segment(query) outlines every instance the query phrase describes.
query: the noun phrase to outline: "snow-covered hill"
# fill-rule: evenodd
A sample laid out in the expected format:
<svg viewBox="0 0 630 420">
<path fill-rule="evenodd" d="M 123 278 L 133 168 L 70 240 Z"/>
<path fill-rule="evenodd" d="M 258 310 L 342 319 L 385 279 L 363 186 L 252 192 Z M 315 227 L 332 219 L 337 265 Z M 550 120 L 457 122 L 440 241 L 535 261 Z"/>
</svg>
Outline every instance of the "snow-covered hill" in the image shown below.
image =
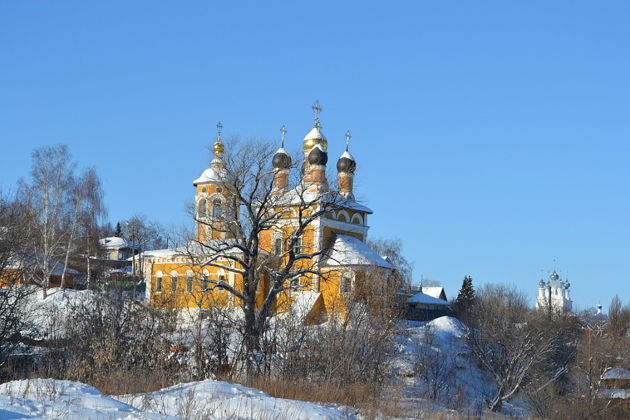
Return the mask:
<svg viewBox="0 0 630 420">
<path fill-rule="evenodd" d="M 97 419 L 294 419 L 355 419 L 351 409 L 343 410 L 305 402 L 275 398 L 259 390 L 219 381 L 208 380 L 176 385 L 153 393 L 112 397 L 103 395 L 94 387 L 77 382 L 47 379 L 13 381 L 0 385 L 0 419 L 41 419 L 60 418 L 72 420 Z"/>
</svg>

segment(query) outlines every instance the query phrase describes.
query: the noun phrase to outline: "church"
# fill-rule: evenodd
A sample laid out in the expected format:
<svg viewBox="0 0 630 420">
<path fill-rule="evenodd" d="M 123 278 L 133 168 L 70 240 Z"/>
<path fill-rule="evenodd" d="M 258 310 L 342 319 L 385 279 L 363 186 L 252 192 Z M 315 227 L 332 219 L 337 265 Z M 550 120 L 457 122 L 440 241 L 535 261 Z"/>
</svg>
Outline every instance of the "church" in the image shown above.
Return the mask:
<svg viewBox="0 0 630 420">
<path fill-rule="evenodd" d="M 337 181 L 335 188 L 330 187 L 326 174 L 328 159 L 328 140 L 323 134 L 319 120 L 320 105 L 316 102 L 314 125 L 302 140 L 303 162 L 300 170 L 295 167 L 293 160 L 284 147 L 286 129 L 282 128 L 282 145 L 266 164 L 270 175 L 270 195 L 274 201 L 270 209 L 279 214 L 277 222 L 262 229 L 255 239 L 261 256 L 271 265 L 280 266 L 290 258 L 299 259 L 294 275 L 278 288 L 266 273 L 272 270 L 261 270 L 261 280 L 257 282 L 256 305 L 263 305 L 272 288 L 276 287 L 271 311 L 282 312 L 298 307 L 306 322 L 314 323 L 345 312 L 348 299 L 356 299 L 357 291 L 371 282 L 383 282 L 396 276 L 391 263 L 367 246 L 368 218 L 373 210 L 355 200 L 353 184 L 357 164 L 349 149 L 350 133 L 346 131 L 346 149 L 336 162 Z M 209 166 L 192 182 L 195 195 L 195 237 L 186 246 L 144 252 L 141 256 L 147 298 L 152 305 L 180 308 L 208 308 L 212 306 L 235 308 L 243 305 L 242 293 L 244 288 L 241 253 L 247 251 L 243 245 L 238 245 L 239 233 L 229 227 L 238 224 L 243 205 L 235 198 L 235 190 L 229 180 L 231 173 L 219 122 L 217 139 L 213 147 L 213 156 Z M 209 250 L 219 250 L 221 245 L 230 244 L 230 254 L 208 255 Z M 203 253 L 205 258 L 196 258 Z M 296 179 L 293 186 L 290 179 Z"/>
</svg>

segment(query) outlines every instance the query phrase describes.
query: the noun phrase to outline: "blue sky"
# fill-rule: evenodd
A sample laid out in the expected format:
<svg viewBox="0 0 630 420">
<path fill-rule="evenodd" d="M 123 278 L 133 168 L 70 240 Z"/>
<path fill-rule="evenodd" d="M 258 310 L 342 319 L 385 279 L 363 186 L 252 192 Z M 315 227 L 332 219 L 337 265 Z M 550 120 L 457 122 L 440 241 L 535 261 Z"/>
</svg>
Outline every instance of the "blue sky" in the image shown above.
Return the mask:
<svg viewBox="0 0 630 420">
<path fill-rule="evenodd" d="M 556 267 L 571 280 L 574 299 L 579 308 L 608 303 L 615 293 L 630 301 L 630 164 L 630 53 L 630 3 L 624 1 L 432 2 L 168 2 L 0 1 L 0 188 L 11 191 L 18 178 L 27 176 L 32 148 L 65 142 L 82 165 L 95 167 L 103 179 L 110 219 L 114 222 L 140 212 L 164 224 L 187 224 L 183 206 L 195 194 L 191 183 L 208 164 L 207 147 L 213 142 L 216 121 L 222 120 L 225 135 L 278 139 L 280 126 L 287 125 L 287 145 L 296 151 L 312 124 L 311 104 L 318 98 L 324 106 L 320 121 L 329 140 L 331 163 L 343 151 L 345 129 L 353 131 L 351 150 L 358 162 L 357 195 L 376 211 L 370 219 L 371 235 L 403 239 L 405 255 L 415 263 L 415 276 L 443 282 L 450 297 L 456 293 L 465 274 L 471 274 L 475 284 L 512 283 L 533 297 L 542 272 Z"/>
</svg>

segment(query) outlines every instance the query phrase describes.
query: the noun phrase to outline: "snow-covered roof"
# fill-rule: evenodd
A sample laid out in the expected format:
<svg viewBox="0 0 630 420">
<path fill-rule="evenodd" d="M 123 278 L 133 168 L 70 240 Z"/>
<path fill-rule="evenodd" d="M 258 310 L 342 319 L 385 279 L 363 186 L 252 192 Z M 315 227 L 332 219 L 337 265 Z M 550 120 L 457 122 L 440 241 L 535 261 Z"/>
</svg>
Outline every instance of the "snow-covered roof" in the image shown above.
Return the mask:
<svg viewBox="0 0 630 420">
<path fill-rule="evenodd" d="M 308 132 L 304 139 L 304 140 L 317 139 L 326 139 L 326 138 L 323 134 L 318 127 L 315 127 Z"/>
<path fill-rule="evenodd" d="M 216 168 L 210 167 L 203 171 L 203 173 L 197 179 L 193 181 L 193 185 L 196 186 L 200 184 L 216 183 L 220 183 L 224 182 L 227 178 L 227 171 L 223 168 Z"/>
<path fill-rule="evenodd" d="M 424 286 L 422 287 L 421 288 L 421 292 L 435 298 L 439 299 L 441 294 L 444 292 L 445 297 L 446 295 L 444 291 L 444 288 L 439 286 Z"/>
<path fill-rule="evenodd" d="M 322 262 L 322 266 L 368 265 L 377 266 L 389 269 L 393 268 L 391 264 L 385 260 L 363 242 L 356 238 L 348 235 L 336 234 L 332 243 L 325 253 Z"/>
<path fill-rule="evenodd" d="M 618 379 L 630 380 L 630 371 L 626 369 L 622 368 L 611 368 L 604 372 L 604 373 L 601 378 L 605 380 L 620 380 Z"/>
<path fill-rule="evenodd" d="M 118 237 L 107 237 L 99 240 L 99 244 L 106 249 L 120 249 L 130 247 L 130 245 L 124 238 Z"/>
<path fill-rule="evenodd" d="M 236 247 L 229 248 L 232 243 L 236 244 L 236 240 L 227 240 L 213 240 L 202 243 L 195 241 L 190 241 L 184 246 L 165 249 L 152 250 L 143 252 L 139 257 L 146 257 L 169 258 L 193 255 L 197 257 L 211 257 L 217 254 L 213 251 L 218 249 L 220 254 L 237 254 L 241 251 Z M 131 257 L 127 259 L 130 261 L 135 257 Z"/>
<path fill-rule="evenodd" d="M 277 205 L 296 205 L 307 204 L 312 202 L 315 203 L 318 199 L 322 203 L 332 207 L 344 208 L 367 213 L 372 214 L 373 212 L 370 208 L 353 200 L 344 197 L 334 192 L 323 193 L 315 191 L 311 191 L 306 189 L 301 185 L 288 191 L 279 198 Z"/>
<path fill-rule="evenodd" d="M 423 304 L 438 305 L 442 305 L 447 306 L 448 302 L 421 292 L 420 292 L 410 297 L 407 301 L 408 304 Z"/>
<path fill-rule="evenodd" d="M 13 256 L 8 260 L 5 268 L 9 269 L 20 270 L 26 268 L 38 270 L 42 270 L 42 257 L 38 259 L 31 253 L 20 253 L 17 256 Z M 52 268 L 51 275 L 60 276 L 63 274 L 64 263 L 52 258 L 49 263 Z M 66 270 L 66 274 L 81 274 L 77 271 L 67 266 Z"/>
</svg>

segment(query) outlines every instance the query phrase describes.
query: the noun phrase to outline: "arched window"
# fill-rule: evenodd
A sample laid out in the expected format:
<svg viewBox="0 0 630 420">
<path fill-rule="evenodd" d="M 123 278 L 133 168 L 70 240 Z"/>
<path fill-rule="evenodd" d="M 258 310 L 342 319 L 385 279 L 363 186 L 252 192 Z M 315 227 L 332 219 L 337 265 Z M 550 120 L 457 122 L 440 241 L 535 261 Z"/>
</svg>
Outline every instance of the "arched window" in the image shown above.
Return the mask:
<svg viewBox="0 0 630 420">
<path fill-rule="evenodd" d="M 176 271 L 172 271 L 174 272 L 171 272 L 171 291 L 172 293 L 176 293 L 177 290 L 178 274 Z"/>
<path fill-rule="evenodd" d="M 225 271 L 223 269 L 219 269 L 217 273 L 217 283 L 220 284 L 224 284 L 228 285 L 227 278 Z M 217 289 L 219 293 L 228 292 L 222 287 L 218 287 Z"/>
<path fill-rule="evenodd" d="M 162 280 L 163 276 L 161 271 L 158 271 L 156 274 L 156 287 L 155 292 L 157 293 L 161 293 L 162 291 Z"/>
<path fill-rule="evenodd" d="M 349 217 L 348 213 L 344 210 L 340 210 L 337 215 L 337 219 L 342 222 L 349 222 Z"/>
<path fill-rule="evenodd" d="M 362 219 L 361 215 L 357 213 L 358 214 L 354 214 L 352 217 L 351 223 L 354 224 L 362 224 Z"/>
<path fill-rule="evenodd" d="M 199 200 L 198 205 L 198 218 L 203 218 L 207 217 L 206 206 L 206 200 L 202 198 L 202 199 Z"/>
<path fill-rule="evenodd" d="M 187 293 L 192 293 L 193 291 L 193 283 L 194 273 L 191 271 L 187 271 L 186 276 L 186 289 Z"/>
<path fill-rule="evenodd" d="M 221 202 L 219 199 L 215 199 L 213 202 L 213 209 L 212 216 L 216 218 L 220 218 L 221 216 L 222 209 L 221 208 Z"/>
<path fill-rule="evenodd" d="M 209 286 L 210 282 L 209 281 L 209 271 L 206 269 L 203 270 L 202 279 L 202 292 L 206 292 L 208 291 L 210 287 Z"/>
</svg>

